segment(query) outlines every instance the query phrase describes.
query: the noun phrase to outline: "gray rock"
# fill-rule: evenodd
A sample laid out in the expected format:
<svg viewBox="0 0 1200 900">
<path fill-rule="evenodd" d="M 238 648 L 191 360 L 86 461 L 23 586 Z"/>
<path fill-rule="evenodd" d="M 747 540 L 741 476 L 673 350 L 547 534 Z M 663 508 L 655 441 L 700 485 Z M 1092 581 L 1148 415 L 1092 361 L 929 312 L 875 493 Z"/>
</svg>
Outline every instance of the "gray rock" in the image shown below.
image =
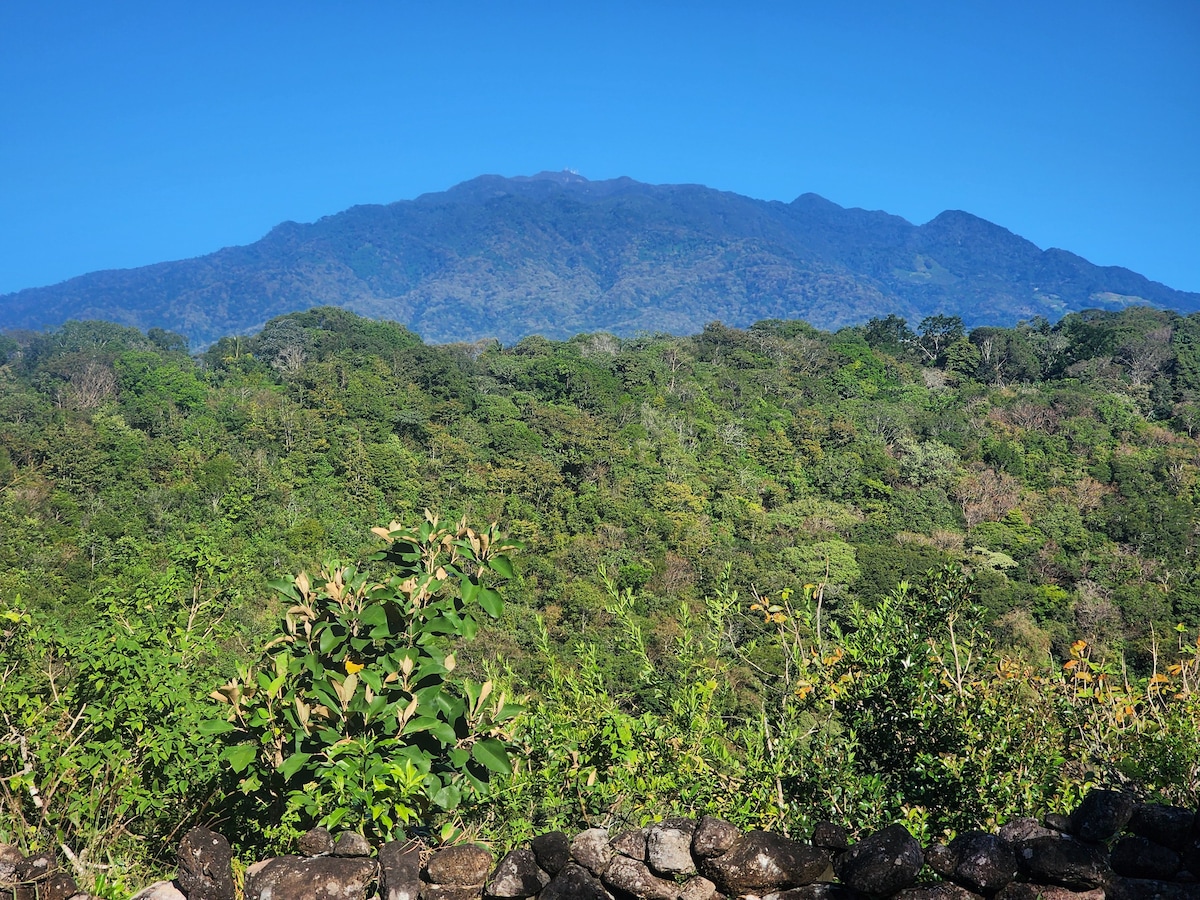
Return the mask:
<svg viewBox="0 0 1200 900">
<path fill-rule="evenodd" d="M 131 898 L 131 900 L 187 900 L 186 895 L 171 881 L 159 881 L 147 886 Z"/>
<path fill-rule="evenodd" d="M 660 875 L 671 876 L 681 875 L 686 876 L 696 874 L 697 870 L 691 854 L 692 839 L 696 826 L 693 820 L 679 818 L 672 818 L 651 826 L 647 830 L 646 843 L 646 861 L 652 870 Z"/>
<path fill-rule="evenodd" d="M 354 832 L 347 831 L 341 833 L 334 844 L 332 854 L 339 857 L 367 857 L 371 856 L 372 848 L 364 835 Z"/>
<path fill-rule="evenodd" d="M 939 844 L 933 844 L 924 850 L 925 863 L 932 871 L 946 880 L 952 876 L 959 861 L 959 853 L 949 845 Z"/>
<path fill-rule="evenodd" d="M 23 859 L 15 865 L 9 889 L 0 894 L 0 900 L 36 900 L 44 895 L 49 879 L 58 871 L 56 857 L 52 852 L 46 851 Z"/>
<path fill-rule="evenodd" d="M 1030 839 L 1038 837 L 1059 837 L 1058 832 L 1045 827 L 1032 818 L 1026 817 L 1021 817 L 1009 821 L 1000 828 L 998 835 L 1002 841 L 1013 846 Z"/>
<path fill-rule="evenodd" d="M 593 875 L 600 876 L 607 866 L 613 855 L 613 851 L 606 830 L 599 828 L 592 828 L 579 833 L 571 843 L 570 851 L 572 859 L 590 871 Z"/>
<path fill-rule="evenodd" d="M 813 883 L 826 871 L 830 860 L 830 851 L 797 842 L 776 834 L 760 831 L 751 831 L 737 839 L 727 852 L 719 856 L 700 860 L 701 874 L 713 881 L 721 891 L 733 895 L 774 891 Z"/>
<path fill-rule="evenodd" d="M 818 882 L 812 884 L 763 895 L 762 900 L 867 900 L 864 895 L 844 885 L 834 883 Z"/>
<path fill-rule="evenodd" d="M 466 886 L 434 884 L 422 882 L 420 893 L 421 900 L 478 900 L 482 897 L 483 885 Z"/>
<path fill-rule="evenodd" d="M 892 896 L 891 900 L 983 900 L 982 895 L 975 893 L 960 885 L 949 883 L 929 885 L 908 888 L 900 891 Z"/>
<path fill-rule="evenodd" d="M 717 892 L 716 885 L 710 880 L 699 875 L 695 875 L 687 880 L 680 889 L 678 896 L 679 900 L 713 900 Z"/>
<path fill-rule="evenodd" d="M 540 895 L 538 900 L 614 900 L 613 896 L 603 885 L 597 877 L 580 865 L 573 863 L 568 863 L 553 879 Z"/>
<path fill-rule="evenodd" d="M 0 842 L 0 884 L 11 882 L 14 878 L 16 868 L 24 859 L 24 855 L 15 846 Z"/>
<path fill-rule="evenodd" d="M 1128 835 L 1118 840 L 1110 853 L 1110 863 L 1113 871 L 1122 876 L 1138 879 L 1171 880 L 1182 866 L 1179 854 L 1169 848 L 1138 835 Z"/>
<path fill-rule="evenodd" d="M 890 895 L 913 885 L 925 859 L 920 845 L 903 826 L 896 824 L 875 833 L 850 848 L 835 860 L 835 871 L 839 879 L 854 889 L 870 894 Z"/>
<path fill-rule="evenodd" d="M 487 896 L 499 898 L 526 898 L 535 896 L 551 881 L 550 876 L 538 866 L 536 855 L 530 850 L 519 849 L 510 852 L 502 858 L 485 890 Z"/>
<path fill-rule="evenodd" d="M 486 881 L 492 869 L 494 861 L 490 852 L 482 846 L 471 844 L 462 844 L 436 851 L 426 864 L 426 880 L 432 884 L 447 886 L 482 886 Z"/>
<path fill-rule="evenodd" d="M 557 875 L 570 862 L 570 840 L 562 831 L 554 831 L 535 837 L 531 842 L 531 847 L 541 868 L 552 876 Z"/>
<path fill-rule="evenodd" d="M 1200 884 L 1192 883 L 1178 883 L 1155 880 L 1125 878 L 1114 878 L 1106 888 L 1106 900 L 1200 900 Z"/>
<path fill-rule="evenodd" d="M 1126 827 L 1128 832 L 1147 839 L 1170 849 L 1178 853 L 1185 847 L 1191 834 L 1195 816 L 1192 811 L 1178 807 L 1155 804 L 1137 804 Z"/>
<path fill-rule="evenodd" d="M 656 876 L 645 863 L 620 855 L 614 855 L 602 875 L 602 882 L 615 892 L 646 900 L 677 900 L 679 887 L 675 882 Z"/>
<path fill-rule="evenodd" d="M 1059 837 L 1041 837 L 1022 842 L 1017 849 L 1017 861 L 1023 875 L 1032 882 L 1055 884 L 1080 891 L 1103 887 L 1111 875 L 1106 855 L 1099 849 L 1070 839 Z"/>
<path fill-rule="evenodd" d="M 965 833 L 952 841 L 949 848 L 957 858 L 952 874 L 945 877 L 977 893 L 988 894 L 995 893 L 1016 878 L 1018 868 L 1015 855 L 1011 847 L 1003 842 L 998 836 L 980 831 Z"/>
<path fill-rule="evenodd" d="M 385 843 L 379 848 L 378 859 L 381 875 L 380 900 L 418 900 L 420 885 L 420 859 L 421 843 L 414 841 L 404 843 L 394 842 Z"/>
<path fill-rule="evenodd" d="M 186 833 L 179 846 L 178 855 L 177 884 L 190 900 L 233 900 L 235 893 L 232 865 L 232 853 L 229 842 L 221 835 L 205 827 L 194 827 Z"/>
<path fill-rule="evenodd" d="M 1200 837 L 1189 839 L 1180 850 L 1183 866 L 1194 875 L 1200 872 Z"/>
<path fill-rule="evenodd" d="M 334 845 L 333 838 L 330 832 L 324 826 L 318 826 L 303 834 L 299 841 L 299 849 L 302 854 L 310 857 L 324 855 L 331 853 Z"/>
<path fill-rule="evenodd" d="M 29 857 L 25 858 L 16 864 L 14 871 L 14 880 L 18 882 L 40 882 L 45 880 L 58 869 L 56 857 L 53 852 L 44 851 Z"/>
<path fill-rule="evenodd" d="M 65 872 L 60 871 L 51 874 L 46 882 L 42 891 L 39 896 L 39 900 L 68 900 L 79 892 L 78 887 L 73 877 Z"/>
<path fill-rule="evenodd" d="M 1098 888 L 1080 892 L 1073 891 L 1063 886 L 1032 883 L 1013 882 L 996 895 L 995 900 L 1106 900 L 1106 895 L 1103 889 Z"/>
<path fill-rule="evenodd" d="M 348 900 L 365 900 L 374 891 L 380 870 L 374 860 L 363 858 L 351 858 L 286 856 L 268 860 L 247 869 L 244 892 L 245 900 Z"/>
<path fill-rule="evenodd" d="M 846 850 L 850 846 L 848 832 L 844 827 L 828 821 L 821 821 L 814 828 L 811 842 L 815 846 L 824 848 L 839 852 Z"/>
<path fill-rule="evenodd" d="M 1080 805 L 1070 816 L 1070 831 L 1085 841 L 1094 842 L 1108 841 L 1122 830 L 1131 818 L 1136 803 L 1130 795 L 1116 791 L 1092 789 L 1084 798 Z"/>
<path fill-rule="evenodd" d="M 1071 834 L 1073 829 L 1070 817 L 1062 814 L 1050 813 L 1043 817 L 1043 825 L 1047 828 L 1060 833 Z"/>
<path fill-rule="evenodd" d="M 728 822 L 712 816 L 704 816 L 697 822 L 692 841 L 692 852 L 695 858 L 706 859 L 721 855 L 729 850 L 741 835 L 740 829 Z"/>
<path fill-rule="evenodd" d="M 610 842 L 613 851 L 624 856 L 644 862 L 646 861 L 647 843 L 647 828 L 624 831 Z"/>
</svg>

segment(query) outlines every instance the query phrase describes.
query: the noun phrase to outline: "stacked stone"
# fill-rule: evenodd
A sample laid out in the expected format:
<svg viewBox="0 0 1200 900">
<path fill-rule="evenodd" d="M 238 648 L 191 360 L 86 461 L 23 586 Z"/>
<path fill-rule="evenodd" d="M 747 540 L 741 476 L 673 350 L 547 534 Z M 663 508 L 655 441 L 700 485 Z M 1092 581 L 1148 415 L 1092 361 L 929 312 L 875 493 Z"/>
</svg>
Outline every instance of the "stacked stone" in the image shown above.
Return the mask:
<svg viewBox="0 0 1200 900">
<path fill-rule="evenodd" d="M 1116 791 L 1092 791 L 1070 816 L 1048 815 L 1041 824 L 1032 819 L 1018 819 L 1006 824 L 995 836 L 976 831 L 961 836 L 948 845 L 930 847 L 925 856 L 930 868 L 948 882 L 968 889 L 970 895 L 1004 900 L 1200 900 L 1200 881 L 1193 873 L 1200 872 L 1200 825 L 1194 812 L 1176 807 L 1137 803 L 1129 796 Z"/>
<path fill-rule="evenodd" d="M 54 853 L 45 852 L 26 857 L 17 848 L 0 842 L 0 900 L 89 900 L 88 895 L 79 890 L 73 878 L 59 868 Z"/>
<path fill-rule="evenodd" d="M 561 831 L 537 837 L 530 851 L 516 850 L 504 857 L 485 886 L 483 896 L 500 900 L 541 900 L 639 898 L 646 900 L 711 900 L 723 896 L 760 895 L 812 882 L 830 869 L 830 852 L 765 832 L 742 833 L 729 823 L 708 816 L 697 821 L 675 818 L 613 836 L 599 828 L 586 830 L 571 840 Z"/>
<path fill-rule="evenodd" d="M 418 843 L 386 843 L 375 851 L 361 835 L 315 829 L 300 839 L 299 854 L 261 861 L 246 869 L 244 900 L 729 900 L 1200 900 L 1200 817 L 1191 809 L 1139 803 L 1119 791 L 1092 791 L 1071 815 L 1013 820 L 994 834 L 976 830 L 924 849 L 898 824 L 850 843 L 846 829 L 832 823 L 819 823 L 808 843 L 763 831 L 744 832 L 720 818 L 672 819 L 614 834 L 595 827 L 571 837 L 561 832 L 543 834 L 495 862 L 490 850 L 467 843 L 431 852 Z M 196 827 L 181 842 L 176 880 L 151 885 L 134 900 L 235 900 L 230 844 L 211 830 Z M 0 900 L 88 900 L 49 852 L 27 857 L 0 844 Z"/>
</svg>

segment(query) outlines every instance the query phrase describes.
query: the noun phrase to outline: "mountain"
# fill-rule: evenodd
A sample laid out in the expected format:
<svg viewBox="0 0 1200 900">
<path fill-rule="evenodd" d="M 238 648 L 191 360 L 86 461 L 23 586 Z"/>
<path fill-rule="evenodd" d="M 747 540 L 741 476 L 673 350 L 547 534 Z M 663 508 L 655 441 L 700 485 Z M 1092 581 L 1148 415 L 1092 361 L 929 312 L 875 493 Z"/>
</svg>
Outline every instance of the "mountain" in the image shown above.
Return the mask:
<svg viewBox="0 0 1200 900">
<path fill-rule="evenodd" d="M 1040 248 L 1009 231 L 963 211 L 946 211 L 921 227 L 883 212 L 843 208 L 812 193 L 789 203 L 758 200 L 697 185 L 649 185 L 626 178 L 595 182 L 565 171 L 518 178 L 486 176 L 410 201 L 354 207 L 311 224 L 282 223 L 257 242 L 196 258 L 125 270 L 102 271 L 0 297 L 0 328 L 44 328 L 71 319 L 105 319 L 145 329 L 159 327 L 186 335 L 194 347 L 258 328 L 274 316 L 319 305 L 337 305 L 367 316 L 397 320 L 433 343 L 496 337 L 507 343 L 536 332 L 555 339 L 598 329 L 626 335 L 637 331 L 696 332 L 712 319 L 739 326 L 767 318 L 799 318 L 828 330 L 896 312 L 914 322 L 931 314 L 959 315 L 967 325 L 1008 325 L 1039 314 L 1053 321 L 1073 310 L 1145 304 L 1188 312 L 1200 310 L 1200 294 L 1176 291 L 1120 267 L 1098 267 L 1066 251 Z"/>
</svg>

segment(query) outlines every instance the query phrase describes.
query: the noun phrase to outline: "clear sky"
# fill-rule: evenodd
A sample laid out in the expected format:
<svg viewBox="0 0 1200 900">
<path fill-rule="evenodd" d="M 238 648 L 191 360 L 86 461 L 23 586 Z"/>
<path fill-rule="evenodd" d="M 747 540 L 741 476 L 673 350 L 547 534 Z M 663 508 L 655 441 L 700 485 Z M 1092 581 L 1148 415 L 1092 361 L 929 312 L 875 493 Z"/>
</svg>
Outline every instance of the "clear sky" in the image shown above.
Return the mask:
<svg viewBox="0 0 1200 900">
<path fill-rule="evenodd" d="M 789 201 L 810 190 L 844 206 L 883 209 L 921 224 L 946 208 L 971 211 L 1047 247 L 1067 248 L 1098 264 L 1123 265 L 1176 288 L 1200 292 L 1200 3 L 1195 0 L 920 0 L 599 2 L 370 2 L 8 0 L 0 4 L 0 293 L 56 282 L 84 272 L 193 256 L 257 239 L 282 220 L 310 221 L 350 206 L 411 198 L 486 173 L 516 175 L 570 168 L 593 180 L 624 175 L 652 183 L 699 183 L 760 198 Z"/>
</svg>

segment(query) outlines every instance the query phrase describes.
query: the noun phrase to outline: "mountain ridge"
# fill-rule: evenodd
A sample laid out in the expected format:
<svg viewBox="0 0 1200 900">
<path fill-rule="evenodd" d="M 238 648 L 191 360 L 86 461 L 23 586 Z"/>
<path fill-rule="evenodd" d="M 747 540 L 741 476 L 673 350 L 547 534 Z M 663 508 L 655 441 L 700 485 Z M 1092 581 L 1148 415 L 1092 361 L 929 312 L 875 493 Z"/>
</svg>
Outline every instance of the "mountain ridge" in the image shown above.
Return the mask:
<svg viewBox="0 0 1200 900">
<path fill-rule="evenodd" d="M 800 318 L 827 330 L 895 313 L 915 321 L 932 314 L 959 315 L 968 326 L 1009 324 L 1038 315 L 1054 320 L 1069 312 L 1090 307 L 1113 308 L 1140 303 L 1188 312 L 1200 310 L 1200 294 L 1176 291 L 1122 267 L 1097 267 L 1070 251 L 1039 248 L 1011 231 L 963 210 L 946 210 L 921 226 L 884 211 L 847 208 L 809 192 L 788 203 L 760 200 L 699 185 L 648 185 L 626 177 L 593 182 L 571 171 L 515 177 L 483 175 L 445 190 L 387 204 L 362 204 L 308 223 L 282 222 L 257 241 L 189 259 L 89 273 L 61 283 L 0 296 L 0 328 L 45 328 L 73 318 L 97 318 L 179 332 L 200 347 L 228 334 L 252 332 L 277 315 L 321 305 L 343 306 L 359 314 L 400 321 L 433 343 L 496 337 L 509 343 L 533 332 L 560 339 L 582 331 L 697 331 L 714 318 L 738 326 L 766 318 Z"/>
</svg>

